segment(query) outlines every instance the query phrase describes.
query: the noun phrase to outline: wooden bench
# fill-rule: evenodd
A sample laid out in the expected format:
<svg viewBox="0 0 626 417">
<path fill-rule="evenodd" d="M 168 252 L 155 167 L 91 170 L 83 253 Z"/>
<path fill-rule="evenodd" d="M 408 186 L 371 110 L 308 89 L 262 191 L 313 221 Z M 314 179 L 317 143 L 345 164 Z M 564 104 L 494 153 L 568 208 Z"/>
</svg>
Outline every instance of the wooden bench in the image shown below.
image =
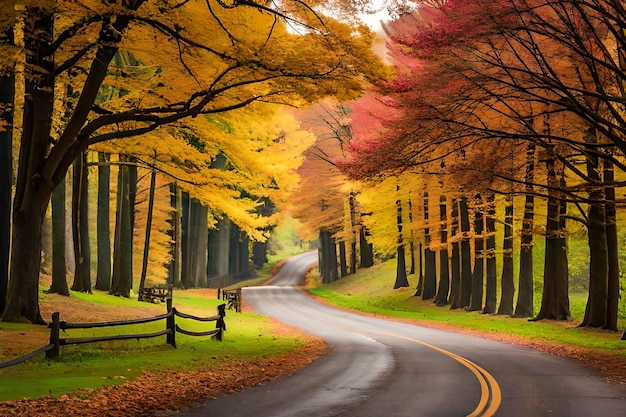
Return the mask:
<svg viewBox="0 0 626 417">
<path fill-rule="evenodd" d="M 152 302 L 159 300 L 164 303 L 168 298 L 171 298 L 172 290 L 171 286 L 167 285 L 157 285 L 152 287 L 145 287 L 139 290 L 138 299 L 139 301 Z"/>
</svg>

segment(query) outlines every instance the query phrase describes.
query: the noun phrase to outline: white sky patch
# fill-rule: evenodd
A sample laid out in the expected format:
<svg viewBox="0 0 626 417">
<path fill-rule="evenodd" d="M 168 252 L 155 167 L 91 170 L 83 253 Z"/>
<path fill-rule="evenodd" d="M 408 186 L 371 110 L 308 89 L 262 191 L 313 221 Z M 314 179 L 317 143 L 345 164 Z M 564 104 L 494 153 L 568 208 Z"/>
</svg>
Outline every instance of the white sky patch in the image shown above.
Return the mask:
<svg viewBox="0 0 626 417">
<path fill-rule="evenodd" d="M 383 9 L 374 14 L 359 14 L 359 18 L 364 22 L 373 30 L 377 32 L 381 30 L 381 26 L 380 21 L 387 21 L 391 20 L 391 18 L 385 7 Z"/>
</svg>

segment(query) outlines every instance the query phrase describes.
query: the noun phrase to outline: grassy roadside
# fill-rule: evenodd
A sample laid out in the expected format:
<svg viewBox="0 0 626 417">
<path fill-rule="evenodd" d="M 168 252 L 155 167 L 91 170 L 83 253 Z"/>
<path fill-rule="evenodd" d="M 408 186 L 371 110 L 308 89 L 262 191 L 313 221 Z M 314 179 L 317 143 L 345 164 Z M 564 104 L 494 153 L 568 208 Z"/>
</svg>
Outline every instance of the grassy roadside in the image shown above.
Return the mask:
<svg viewBox="0 0 626 417">
<path fill-rule="evenodd" d="M 626 359 L 626 341 L 620 340 L 621 333 L 592 329 L 584 329 L 576 327 L 582 319 L 586 297 L 575 294 L 571 296 L 571 310 L 575 320 L 571 322 L 556 322 L 552 321 L 530 322 L 526 319 L 515 319 L 507 316 L 485 315 L 478 312 L 468 312 L 461 310 L 451 310 L 447 307 L 436 307 L 431 300 L 425 302 L 419 297 L 414 297 L 417 276 L 409 276 L 411 287 L 393 290 L 395 275 L 395 263 L 391 261 L 358 272 L 354 275 L 343 278 L 331 284 L 310 289 L 311 293 L 333 304 L 367 313 L 459 327 L 500 334 L 508 334 L 548 343 L 569 345 L 589 349 Z M 619 325 L 621 329 L 626 325 L 625 320 L 621 319 Z"/>
<path fill-rule="evenodd" d="M 289 334 L 277 328 L 275 323 L 263 316 L 248 312 L 238 313 L 227 309 L 226 325 L 227 329 L 222 342 L 212 340 L 208 337 L 193 337 L 177 335 L 177 349 L 165 344 L 165 336 L 151 339 L 120 341 L 68 346 L 61 347 L 61 354 L 57 359 L 48 361 L 43 354 L 21 364 L 0 370 L 0 401 L 24 398 L 58 397 L 68 393 L 114 385 L 134 380 L 146 372 L 192 371 L 200 369 L 216 368 L 252 358 L 268 358 L 290 353 L 308 343 L 300 334 Z M 109 296 L 105 293 L 96 291 L 92 294 L 72 293 L 69 300 L 60 296 L 41 294 L 42 311 L 62 307 L 61 321 L 72 314 L 88 318 L 82 320 L 66 319 L 80 322 L 118 320 L 120 315 L 151 317 L 164 313 L 166 306 L 139 302 L 135 300 Z M 45 327 L 26 324 L 0 323 L 0 362 L 12 359 L 47 343 L 49 332 Z M 222 303 L 215 295 L 215 291 L 199 290 L 174 292 L 174 305 L 179 311 L 203 317 L 215 315 L 217 306 Z M 153 323 L 111 328 L 76 330 L 68 330 L 64 337 L 85 337 L 94 335 L 128 333 L 147 333 L 162 330 L 165 324 L 163 320 Z M 199 331 L 211 329 L 214 323 L 203 323 L 177 318 L 177 323 L 186 330 Z"/>
</svg>

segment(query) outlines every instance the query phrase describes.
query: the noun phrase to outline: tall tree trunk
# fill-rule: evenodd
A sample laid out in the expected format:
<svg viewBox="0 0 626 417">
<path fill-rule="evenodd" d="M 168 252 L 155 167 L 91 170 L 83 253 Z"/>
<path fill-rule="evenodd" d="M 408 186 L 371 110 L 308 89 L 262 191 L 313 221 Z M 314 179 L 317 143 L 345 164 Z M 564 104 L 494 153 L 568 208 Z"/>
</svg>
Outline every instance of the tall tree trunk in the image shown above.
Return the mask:
<svg viewBox="0 0 626 417">
<path fill-rule="evenodd" d="M 512 196 L 507 196 L 506 200 L 505 209 L 503 248 L 503 262 L 501 280 L 501 292 L 500 303 L 497 314 L 500 315 L 513 315 L 513 302 L 515 289 L 514 286 L 513 261 L 513 220 L 514 208 Z"/>
<path fill-rule="evenodd" d="M 172 259 L 169 266 L 168 280 L 170 285 L 177 287 L 181 287 L 182 254 L 182 190 L 173 182 L 170 186 L 170 203 L 172 210 L 172 215 L 171 222 L 172 226 L 171 231 L 172 243 L 171 245 Z"/>
<path fill-rule="evenodd" d="M 331 233 L 331 232 L 324 228 L 320 230 L 320 273 L 323 283 L 330 283 L 338 279 L 337 268 L 337 262 L 336 245 Z"/>
<path fill-rule="evenodd" d="M 136 215 L 135 210 L 137 194 L 138 180 L 138 176 L 137 159 L 134 157 L 129 158 L 128 175 L 128 180 L 129 184 L 128 193 L 130 216 L 130 231 L 131 247 L 131 251 L 134 251 L 134 241 L 135 219 Z M 131 273 L 131 279 L 129 282 L 131 290 L 134 284 Z"/>
<path fill-rule="evenodd" d="M 605 328 L 616 331 L 618 330 L 617 324 L 620 293 L 620 286 L 618 238 L 616 219 L 615 187 L 611 186 L 605 187 L 606 199 L 606 231 L 607 237 L 608 259 L 607 316 Z M 604 160 L 604 184 L 612 184 L 614 181 L 614 170 L 612 162 Z"/>
<path fill-rule="evenodd" d="M 328 257 L 328 264 L 330 265 L 329 272 L 329 282 L 334 282 L 339 278 L 338 273 L 338 266 L 336 244 L 335 239 L 330 232 L 328 235 L 329 242 L 328 245 L 329 250 L 327 255 Z"/>
<path fill-rule="evenodd" d="M 217 228 L 209 231 L 208 246 L 208 278 L 211 286 L 215 287 L 226 286 L 219 282 L 223 280 L 227 277 L 229 271 L 230 243 L 230 221 L 226 218 L 218 220 Z"/>
<path fill-rule="evenodd" d="M 586 157 L 587 176 L 588 176 L 592 187 L 589 192 L 588 227 L 588 241 L 590 253 L 590 272 L 588 297 L 585 314 L 580 326 L 601 327 L 606 326 L 608 291 L 608 270 L 609 264 L 606 227 L 605 194 L 600 173 L 600 160 L 594 152 L 589 152 Z M 585 134 L 587 143 L 596 143 L 595 138 L 596 134 L 595 129 L 591 129 Z"/>
<path fill-rule="evenodd" d="M 191 233 L 189 229 L 191 204 L 191 199 L 186 192 L 182 194 L 182 206 L 181 225 L 182 229 L 181 236 L 182 234 L 181 253 L 181 289 L 187 289 L 192 288 L 191 273 L 192 268 L 191 265 L 191 257 L 189 253 Z"/>
<path fill-rule="evenodd" d="M 98 192 L 97 199 L 98 203 L 97 212 L 97 271 L 95 288 L 104 291 L 109 291 L 111 287 L 111 247 L 110 224 L 110 164 L 109 166 L 110 157 L 108 154 L 101 152 L 98 155 L 99 162 L 98 169 Z"/>
<path fill-rule="evenodd" d="M 54 12 L 49 8 L 28 7 L 24 37 L 24 49 L 29 52 L 26 56 L 26 64 L 37 71 L 35 75 L 26 78 L 24 92 L 25 99 L 23 115 L 22 132 L 12 224 L 11 279 L 8 290 L 7 304 L 1 320 L 8 321 L 19 321 L 25 319 L 35 323 L 43 323 L 38 306 L 38 291 L 41 245 L 40 239 L 43 221 L 53 188 L 62 180 L 74 158 L 80 153 L 86 138 L 76 138 L 88 117 L 103 80 L 107 76 L 108 64 L 117 51 L 115 43 L 120 41 L 119 35 L 131 21 L 129 16 L 118 16 L 116 21 L 104 21 L 100 35 L 101 45 L 96 52 L 73 113 L 56 143 L 51 148 L 50 131 L 53 112 L 53 100 L 55 68 L 50 45 L 54 23 Z M 139 7 L 144 0 L 133 2 L 133 7 Z"/>
<path fill-rule="evenodd" d="M 32 52 L 26 55 L 26 64 L 40 70 L 37 76 L 26 77 L 24 92 L 25 100 L 23 110 L 23 118 L 15 196 L 13 202 L 12 240 L 10 265 L 11 277 L 8 288 L 8 293 L 2 321 L 20 321 L 25 319 L 33 323 L 44 323 L 39 310 L 38 288 L 41 259 L 41 238 L 43 221 L 54 185 L 43 180 L 40 172 L 50 145 L 49 141 L 53 108 L 54 75 L 54 62 L 52 56 L 40 52 L 46 49 L 53 32 L 53 14 L 46 9 L 31 8 L 29 12 L 29 27 L 24 32 L 24 49 Z"/>
<path fill-rule="evenodd" d="M 437 279 L 436 272 L 436 254 L 430 247 L 431 242 L 430 229 L 428 228 L 429 218 L 429 198 L 428 193 L 424 192 L 424 219 L 427 226 L 424 231 L 424 273 L 422 293 L 422 300 L 428 300 L 434 298 L 436 294 Z"/>
<path fill-rule="evenodd" d="M 239 269 L 241 253 L 240 252 L 241 246 L 239 240 L 240 234 L 240 230 L 238 226 L 233 223 L 230 228 L 229 247 L 230 245 L 229 256 L 229 278 L 235 278 L 240 271 Z"/>
<path fill-rule="evenodd" d="M 51 287 L 47 292 L 70 296 L 66 274 L 66 253 L 65 249 L 66 241 L 66 181 L 62 180 L 55 188 L 52 195 L 52 247 L 52 280 Z"/>
<path fill-rule="evenodd" d="M 155 191 L 156 187 L 156 171 L 152 169 L 151 176 L 149 194 L 147 216 L 142 262 L 142 267 L 140 279 L 139 292 L 144 289 L 147 275 L 150 242 L 151 240 L 151 233 Z"/>
<path fill-rule="evenodd" d="M 398 194 L 396 202 L 397 223 L 397 258 L 396 277 L 394 285 L 394 289 L 408 287 L 409 285 L 407 277 L 406 268 L 405 251 L 402 233 L 403 228 L 402 207 L 402 203 L 399 195 L 400 191 L 400 187 L 396 185 L 396 193 Z"/>
<path fill-rule="evenodd" d="M 327 232 L 325 228 L 321 228 L 319 232 L 318 241 L 318 269 L 320 277 L 321 277 L 322 283 L 326 283 L 328 279 L 327 275 L 328 275 L 327 271 L 328 267 L 326 257 L 326 237 L 325 235 Z"/>
<path fill-rule="evenodd" d="M 412 224 L 413 222 L 413 210 L 412 199 L 409 191 L 408 206 L 408 212 L 409 224 L 411 225 L 410 236 L 409 248 L 410 264 L 409 275 L 415 274 L 415 249 L 414 228 Z"/>
<path fill-rule="evenodd" d="M 469 212 L 467 199 L 464 195 L 459 202 L 459 207 L 461 230 L 460 256 L 461 260 L 461 292 L 459 308 L 465 308 L 470 306 L 472 291 L 472 279 L 471 256 L 471 249 L 469 237 L 470 229 Z"/>
<path fill-rule="evenodd" d="M 118 176 L 117 195 L 116 199 L 117 203 L 113 259 L 112 280 L 110 294 L 126 297 L 130 297 L 130 291 L 132 287 L 132 230 L 131 212 L 133 208 L 130 201 L 129 165 L 120 165 Z M 128 160 L 120 154 L 120 162 L 125 162 Z"/>
<path fill-rule="evenodd" d="M 461 284 L 460 250 L 460 242 L 458 238 L 459 225 L 458 220 L 458 208 L 459 202 L 456 198 L 451 201 L 451 223 L 450 236 L 452 251 L 450 257 L 450 274 L 451 278 L 449 302 L 452 310 L 460 308 Z"/>
<path fill-rule="evenodd" d="M 238 253 L 238 262 L 237 277 L 236 282 L 246 279 L 250 277 L 250 255 L 249 246 L 250 240 L 248 235 L 244 232 L 240 230 L 238 237 L 237 242 L 239 246 Z"/>
<path fill-rule="evenodd" d="M 15 84 L 13 69 L 3 68 L 4 72 L 0 71 L 0 125 L 5 124 L 0 129 L 0 316 L 5 308 L 9 278 L 9 270 L 11 227 L 11 200 L 13 177 L 12 144 L 13 117 Z M 0 44 L 13 45 L 13 26 L 0 33 Z"/>
<path fill-rule="evenodd" d="M 357 216 L 356 197 L 356 193 L 353 191 L 351 191 L 349 197 L 349 210 L 350 214 L 351 236 L 352 236 L 350 248 L 350 274 L 355 274 L 357 270 Z"/>
<path fill-rule="evenodd" d="M 474 252 L 475 256 L 474 267 L 472 278 L 471 303 L 468 311 L 478 311 L 482 309 L 483 297 L 484 269 L 485 254 L 484 253 L 484 216 L 481 205 L 482 205 L 482 199 L 480 195 L 476 195 L 476 204 L 478 208 L 475 212 L 474 233 L 475 231 Z"/>
<path fill-rule="evenodd" d="M 373 247 L 371 243 L 369 243 L 367 239 L 368 233 L 365 227 L 363 225 L 360 229 L 359 238 L 360 258 L 360 262 L 361 268 L 368 268 L 374 265 Z"/>
<path fill-rule="evenodd" d="M 71 290 L 76 291 L 91 293 L 90 264 L 90 250 L 89 233 L 88 210 L 88 173 L 86 160 L 87 156 L 85 151 L 76 158 L 74 165 L 73 172 L 72 207 L 72 225 L 74 249 L 75 269 L 73 284 Z"/>
<path fill-rule="evenodd" d="M 561 320 L 571 320 L 571 315 L 569 309 L 568 284 L 568 277 L 565 232 L 562 228 L 562 212 L 565 208 L 565 202 L 560 198 L 559 185 L 556 173 L 555 160 L 553 156 L 549 155 L 546 161 L 549 191 L 546 226 L 544 271 L 543 284 L 543 292 L 540 311 L 534 320 L 548 319 Z"/>
<path fill-rule="evenodd" d="M 353 237 L 351 244 L 350 259 L 350 274 L 355 274 L 357 269 L 357 252 L 356 237 L 354 234 Z"/>
<path fill-rule="evenodd" d="M 253 262 L 256 268 L 261 269 L 267 261 L 267 242 L 260 242 L 254 241 L 252 251 Z"/>
<path fill-rule="evenodd" d="M 419 273 L 418 280 L 415 293 L 414 296 L 422 296 L 424 278 L 423 271 L 424 267 L 423 256 L 423 246 L 421 242 L 418 245 L 418 269 Z"/>
<path fill-rule="evenodd" d="M 530 143 L 527 148 L 526 172 L 525 175 L 526 191 L 521 234 L 520 254 L 519 277 L 519 292 L 515 309 L 514 317 L 534 317 L 534 287 L 533 254 L 534 203 L 533 189 L 535 160 L 535 145 Z"/>
<path fill-rule="evenodd" d="M 497 294 L 496 260 L 495 255 L 496 246 L 495 225 L 495 197 L 492 193 L 487 199 L 488 206 L 487 209 L 487 215 L 485 220 L 486 232 L 486 249 L 485 253 L 486 261 L 486 281 L 484 314 L 493 314 L 496 312 Z"/>
<path fill-rule="evenodd" d="M 341 241 L 340 243 L 339 241 L 339 247 L 340 269 L 340 275 L 342 278 L 348 275 L 347 261 L 346 254 L 346 248 L 345 241 Z"/>
<path fill-rule="evenodd" d="M 187 288 L 206 287 L 207 281 L 208 226 L 208 208 L 204 206 L 198 201 L 194 199 L 190 199 L 187 220 L 186 231 L 187 235 L 185 252 L 188 259 L 184 263 L 187 267 L 186 273 L 188 276 Z M 231 228 L 231 235 L 233 232 L 233 228 Z"/>
<path fill-rule="evenodd" d="M 440 251 L 440 264 L 439 285 L 435 301 L 438 307 L 448 304 L 449 291 L 450 287 L 449 263 L 448 248 L 447 244 L 448 240 L 447 213 L 446 196 L 440 196 L 440 232 L 442 248 Z"/>
</svg>

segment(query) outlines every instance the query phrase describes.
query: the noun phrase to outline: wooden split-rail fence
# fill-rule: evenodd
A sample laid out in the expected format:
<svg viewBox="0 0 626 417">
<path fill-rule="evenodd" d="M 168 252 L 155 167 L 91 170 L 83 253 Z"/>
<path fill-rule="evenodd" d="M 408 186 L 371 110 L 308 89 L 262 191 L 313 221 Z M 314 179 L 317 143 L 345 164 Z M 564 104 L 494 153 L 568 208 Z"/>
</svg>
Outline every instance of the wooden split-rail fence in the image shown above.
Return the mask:
<svg viewBox="0 0 626 417">
<path fill-rule="evenodd" d="M 236 289 L 232 290 L 225 290 L 227 289 L 222 290 L 218 288 L 217 297 L 219 300 L 221 295 L 221 299 L 227 302 L 227 309 L 233 309 L 237 312 L 241 312 L 241 306 L 242 292 L 241 288 Z"/>
<path fill-rule="evenodd" d="M 60 314 L 56 311 L 52 316 L 52 321 L 48 326 L 50 330 L 50 343 L 36 350 L 20 357 L 7 362 L 0 363 L 0 369 L 18 364 L 45 352 L 48 359 L 52 359 L 60 355 L 60 346 L 82 344 L 116 340 L 143 339 L 166 335 L 166 343 L 176 347 L 176 334 L 180 333 L 190 336 L 211 336 L 218 340 L 222 340 L 223 332 L 227 329 L 224 321 L 226 305 L 222 304 L 217 307 L 218 315 L 203 318 L 180 312 L 172 305 L 172 299 L 166 299 L 167 313 L 153 317 L 120 321 L 92 323 L 69 323 L 60 320 Z M 61 330 L 112 327 L 153 322 L 164 319 L 166 323 L 166 329 L 152 333 L 109 335 L 79 338 L 61 338 Z M 176 317 L 205 322 L 216 322 L 215 329 L 202 332 L 195 332 L 182 329 L 176 322 Z"/>
</svg>

